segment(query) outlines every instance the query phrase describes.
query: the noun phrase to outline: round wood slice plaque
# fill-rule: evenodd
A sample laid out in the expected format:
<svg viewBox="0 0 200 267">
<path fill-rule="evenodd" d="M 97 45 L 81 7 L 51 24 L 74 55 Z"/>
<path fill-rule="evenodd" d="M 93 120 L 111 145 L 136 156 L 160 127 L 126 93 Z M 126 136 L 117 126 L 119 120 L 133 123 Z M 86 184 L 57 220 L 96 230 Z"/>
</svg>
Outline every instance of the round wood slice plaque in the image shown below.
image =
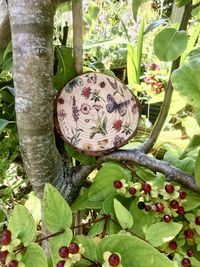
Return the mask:
<svg viewBox="0 0 200 267">
<path fill-rule="evenodd" d="M 59 130 L 62 138 L 77 150 L 90 155 L 101 155 L 116 149 L 127 143 L 134 135 L 136 131 L 139 119 L 139 107 L 136 98 L 123 83 L 119 80 L 110 76 L 100 73 L 96 73 L 92 72 L 83 74 L 73 79 L 62 89 L 57 99 L 57 121 Z"/>
</svg>

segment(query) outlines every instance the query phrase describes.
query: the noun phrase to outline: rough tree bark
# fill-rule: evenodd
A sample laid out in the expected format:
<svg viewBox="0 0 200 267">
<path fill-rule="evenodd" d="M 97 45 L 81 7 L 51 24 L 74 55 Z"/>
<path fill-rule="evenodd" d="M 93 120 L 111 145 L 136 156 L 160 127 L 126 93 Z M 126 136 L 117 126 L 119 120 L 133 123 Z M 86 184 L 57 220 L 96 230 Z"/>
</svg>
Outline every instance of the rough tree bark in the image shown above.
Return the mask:
<svg viewBox="0 0 200 267">
<path fill-rule="evenodd" d="M 125 151 L 120 151 L 98 159 L 96 166 L 85 166 L 71 167 L 63 161 L 56 147 L 55 141 L 53 115 L 53 110 L 55 94 L 52 81 L 53 77 L 53 18 L 57 2 L 52 0 L 13 0 L 9 2 L 9 9 L 13 49 L 13 77 L 16 90 L 16 112 L 21 151 L 25 169 L 36 193 L 41 197 L 42 195 L 45 182 L 49 182 L 55 185 L 60 191 L 68 202 L 71 203 L 77 195 L 81 186 L 90 172 L 97 166 L 103 162 L 108 160 L 127 161 L 138 163 L 155 171 L 159 171 L 163 173 L 171 179 L 178 181 L 199 192 L 199 189 L 195 185 L 193 177 L 181 172 L 165 163 L 153 159 L 146 155 L 141 150 Z"/>
<path fill-rule="evenodd" d="M 7 7 L 5 0 L 0 0 L 0 49 L 2 49 L 6 48 L 11 39 L 11 35 L 10 28 L 8 12 Z"/>
</svg>

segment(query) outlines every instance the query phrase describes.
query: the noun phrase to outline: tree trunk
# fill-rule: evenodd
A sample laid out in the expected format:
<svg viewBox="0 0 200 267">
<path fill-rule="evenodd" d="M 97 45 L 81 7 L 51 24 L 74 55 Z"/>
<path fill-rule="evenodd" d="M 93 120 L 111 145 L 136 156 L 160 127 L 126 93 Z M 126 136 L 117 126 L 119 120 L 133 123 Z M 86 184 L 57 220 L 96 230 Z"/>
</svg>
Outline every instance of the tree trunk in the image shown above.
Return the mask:
<svg viewBox="0 0 200 267">
<path fill-rule="evenodd" d="M 0 49 L 2 49 L 6 48 L 11 39 L 10 25 L 9 22 L 8 12 L 7 8 L 6 3 L 4 0 L 0 0 Z"/>
<path fill-rule="evenodd" d="M 54 133 L 53 112 L 55 92 L 53 89 L 52 79 L 53 71 L 53 19 L 56 5 L 50 0 L 13 0 L 9 2 L 9 8 L 13 50 L 13 77 L 16 90 L 16 112 L 21 151 L 22 156 L 25 169 L 35 191 L 40 197 L 42 194 L 45 182 L 51 182 L 59 176 L 63 168 L 61 157 L 56 149 Z"/>
</svg>

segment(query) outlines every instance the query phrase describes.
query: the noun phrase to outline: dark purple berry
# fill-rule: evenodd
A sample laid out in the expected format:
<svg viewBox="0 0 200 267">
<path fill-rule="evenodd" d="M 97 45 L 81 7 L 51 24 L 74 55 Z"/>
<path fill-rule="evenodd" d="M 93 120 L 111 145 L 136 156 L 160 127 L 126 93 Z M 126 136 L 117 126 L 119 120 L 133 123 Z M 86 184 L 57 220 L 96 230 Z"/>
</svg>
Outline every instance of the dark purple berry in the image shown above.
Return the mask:
<svg viewBox="0 0 200 267">
<path fill-rule="evenodd" d="M 144 202 L 140 201 L 139 201 L 137 205 L 139 209 L 144 209 L 146 205 L 145 204 Z"/>
<path fill-rule="evenodd" d="M 157 203 L 155 204 L 156 208 L 156 211 L 160 213 L 164 211 L 164 205 L 161 203 Z"/>
<path fill-rule="evenodd" d="M 133 187 L 130 187 L 129 190 L 128 190 L 131 195 L 136 195 L 134 194 L 138 191 Z"/>
<path fill-rule="evenodd" d="M 185 237 L 190 239 L 194 237 L 194 233 L 193 230 L 189 229 L 186 229 L 184 232 Z"/>
<path fill-rule="evenodd" d="M 150 193 L 151 191 L 151 185 L 148 183 L 144 183 L 142 187 L 142 189 L 143 189 L 145 193 Z"/>
<path fill-rule="evenodd" d="M 197 216 L 195 219 L 195 223 L 196 225 L 200 225 L 200 216 Z"/>
<path fill-rule="evenodd" d="M 172 218 L 171 217 L 170 215 L 165 215 L 164 214 L 163 219 L 166 223 L 170 222 Z"/>
<path fill-rule="evenodd" d="M 176 241 L 170 241 L 168 245 L 168 247 L 172 250 L 176 250 L 177 249 L 177 245 Z"/>
<path fill-rule="evenodd" d="M 65 262 L 66 261 L 62 260 L 57 263 L 56 267 L 64 267 L 65 263 Z"/>
<path fill-rule="evenodd" d="M 194 250 L 188 249 L 187 251 L 187 255 L 188 257 L 192 257 L 196 254 L 192 251 Z"/>
<path fill-rule="evenodd" d="M 185 210 L 184 207 L 180 206 L 179 206 L 176 212 L 176 213 L 180 215 L 184 215 L 185 214 Z"/>
<path fill-rule="evenodd" d="M 152 207 L 149 205 L 145 205 L 145 211 L 149 212 L 150 210 L 151 212 Z"/>
<path fill-rule="evenodd" d="M 0 259 L 2 259 L 6 258 L 9 252 L 7 250 L 3 251 L 0 250 Z"/>
<path fill-rule="evenodd" d="M 179 205 L 178 201 L 174 200 L 171 200 L 170 203 L 170 207 L 174 209 L 178 209 Z"/>
<path fill-rule="evenodd" d="M 12 260 L 9 264 L 8 266 L 11 267 L 17 267 L 18 265 L 18 261 L 16 260 Z"/>
<path fill-rule="evenodd" d="M 182 266 L 185 267 L 190 267 L 191 266 L 191 262 L 189 258 L 183 258 L 181 262 Z"/>
<path fill-rule="evenodd" d="M 2 235 L 1 240 L 2 245 L 8 245 L 11 241 L 11 236 L 7 235 Z"/>
<path fill-rule="evenodd" d="M 67 246 L 64 246 L 60 248 L 58 254 L 59 252 L 60 257 L 63 258 L 67 258 L 69 253 L 68 248 Z"/>
<path fill-rule="evenodd" d="M 108 260 L 110 265 L 112 266 L 116 266 L 119 265 L 120 261 L 120 257 L 116 254 L 115 253 L 111 254 Z"/>
<path fill-rule="evenodd" d="M 170 194 L 172 194 L 174 191 L 174 186 L 172 184 L 169 184 L 165 185 L 165 191 Z"/>
<path fill-rule="evenodd" d="M 185 199 L 187 197 L 187 193 L 184 191 L 180 191 L 179 194 L 180 199 Z"/>
<path fill-rule="evenodd" d="M 114 183 L 114 187 L 117 189 L 119 189 L 123 187 L 123 185 L 121 181 L 119 180 L 115 180 Z"/>
<path fill-rule="evenodd" d="M 75 242 L 73 242 L 69 245 L 68 249 L 69 253 L 74 254 L 78 253 L 79 249 L 79 245 Z"/>
<path fill-rule="evenodd" d="M 7 229 L 3 230 L 2 236 L 3 235 L 12 237 L 11 236 L 11 231 Z"/>
</svg>

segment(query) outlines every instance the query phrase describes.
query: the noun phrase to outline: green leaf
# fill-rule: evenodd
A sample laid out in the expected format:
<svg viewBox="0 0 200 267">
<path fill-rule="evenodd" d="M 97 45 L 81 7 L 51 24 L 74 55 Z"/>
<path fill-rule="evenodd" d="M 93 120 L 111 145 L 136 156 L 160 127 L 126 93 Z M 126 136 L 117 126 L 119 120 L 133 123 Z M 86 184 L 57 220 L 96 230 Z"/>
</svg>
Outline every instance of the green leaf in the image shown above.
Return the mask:
<svg viewBox="0 0 200 267">
<path fill-rule="evenodd" d="M 189 143 L 179 158 L 180 159 L 182 159 L 187 156 L 188 153 L 197 148 L 200 146 L 200 135 L 194 135 L 191 139 Z"/>
<path fill-rule="evenodd" d="M 61 230 L 62 229 L 66 229 L 70 227 L 72 223 L 72 213 L 70 207 L 61 195 L 56 188 L 49 184 L 45 185 L 43 202 L 44 214 L 44 218 L 45 226 L 46 224 L 48 230 L 53 233 Z"/>
<path fill-rule="evenodd" d="M 184 65 L 173 72 L 171 78 L 173 86 L 180 94 L 183 97 L 187 100 L 187 103 L 195 107 L 199 108 L 200 98 L 200 70 L 196 71 L 191 69 L 188 63 L 185 63 Z M 192 63 L 191 61 L 190 64 Z"/>
<path fill-rule="evenodd" d="M 155 37 L 154 42 L 154 51 L 156 56 L 162 61 L 166 61 L 166 62 L 175 60 L 177 58 L 183 53 L 187 46 L 188 37 L 185 31 L 177 31 L 176 29 L 172 28 L 168 28 L 163 30 Z"/>
<path fill-rule="evenodd" d="M 179 233 L 183 226 L 183 225 L 178 223 L 172 222 L 167 223 L 163 222 L 158 222 L 154 224 L 153 224 L 148 228 L 146 236 L 147 241 L 153 246 L 156 247 L 158 247 L 167 242 L 173 239 Z"/>
<path fill-rule="evenodd" d="M 189 0 L 175 0 L 175 3 L 177 7 L 181 7 L 186 5 L 191 1 Z"/>
<path fill-rule="evenodd" d="M 107 197 L 111 195 L 115 195 L 118 193 L 113 185 L 113 184 L 115 180 L 124 179 L 127 181 L 131 180 L 132 176 L 131 172 L 127 169 L 123 167 L 119 164 L 111 162 L 107 163 L 106 162 L 98 172 L 95 178 L 94 182 L 91 186 L 89 190 L 89 195 L 88 193 L 89 200 L 94 201 L 98 201 L 103 200 Z"/>
<path fill-rule="evenodd" d="M 97 250 L 97 254 L 98 258 L 102 263 L 104 262 L 103 257 L 103 253 L 107 251 L 120 253 L 121 257 L 121 262 L 122 266 L 127 267 L 142 267 L 146 266 L 151 267 L 174 267 L 174 263 L 170 260 L 165 255 L 161 253 L 144 241 L 138 238 L 133 236 L 115 234 L 102 239 L 99 243 Z"/>
<path fill-rule="evenodd" d="M 72 48 L 62 46 L 62 47 L 55 46 L 55 54 L 58 61 L 57 70 L 56 74 L 55 74 L 53 83 L 54 87 L 58 90 L 63 86 L 69 81 L 73 78 L 75 77 L 76 73 L 74 59 L 72 55 Z"/>
<path fill-rule="evenodd" d="M 128 46 L 127 55 L 127 68 L 128 84 L 130 85 L 134 85 L 132 84 L 138 83 L 137 76 L 138 78 L 138 72 L 137 65 L 138 67 L 137 61 L 138 63 L 137 53 L 137 49 L 136 45 L 129 44 Z"/>
<path fill-rule="evenodd" d="M 49 239 L 51 254 L 52 259 L 53 263 L 53 266 L 56 266 L 56 263 L 61 259 L 58 253 L 60 247 L 64 246 L 68 246 L 70 243 L 72 239 L 73 235 L 71 229 L 67 228 L 69 229 L 64 230 L 66 231 Z"/>
<path fill-rule="evenodd" d="M 128 229 L 132 227 L 133 223 L 133 218 L 128 210 L 116 199 L 114 199 L 114 208 L 117 219 L 119 223 L 123 229 Z"/>
<path fill-rule="evenodd" d="M 165 25 L 167 23 L 167 19 L 158 19 L 160 20 L 156 20 L 149 24 L 144 31 L 144 35 L 156 28 L 160 26 L 161 25 Z"/>
<path fill-rule="evenodd" d="M 84 165 L 94 165 L 96 161 L 95 157 L 84 155 L 86 154 L 80 153 L 78 152 L 73 149 L 69 144 L 65 144 L 65 149 L 70 156 L 74 158 L 78 161 Z"/>
<path fill-rule="evenodd" d="M 59 10 L 62 14 L 64 12 L 71 11 L 72 10 L 72 6 L 71 1 L 65 1 L 64 3 L 58 4 L 57 9 L 58 12 Z"/>
<path fill-rule="evenodd" d="M 0 119 L 0 135 L 2 133 L 4 129 L 10 122 L 10 121 L 4 119 Z"/>
<path fill-rule="evenodd" d="M 137 17 L 138 11 L 141 5 L 148 1 L 149 0 L 132 0 L 132 8 L 133 16 L 135 20 L 136 21 L 137 21 Z"/>
<path fill-rule="evenodd" d="M 199 126 L 200 126 L 200 108 L 194 108 L 194 112 L 196 120 Z"/>
<path fill-rule="evenodd" d="M 184 204 L 185 211 L 188 211 L 193 210 L 198 207 L 200 206 L 200 202 L 199 193 L 196 193 L 188 189 L 183 188 L 185 189 L 184 190 L 187 194 L 187 200 Z"/>
<path fill-rule="evenodd" d="M 130 208 L 130 212 L 133 218 L 134 222 L 133 226 L 131 227 L 131 231 L 135 233 L 138 236 L 144 239 L 146 234 L 147 230 L 152 223 L 153 225 L 154 217 L 154 212 L 150 212 L 146 213 L 142 210 L 137 207 L 138 198 L 135 198 L 132 203 Z"/>
<path fill-rule="evenodd" d="M 18 233 L 17 238 L 21 240 L 22 243 L 26 246 L 32 241 L 33 241 L 36 236 L 36 226 L 33 218 L 26 208 L 22 205 L 17 205 L 11 214 L 8 226 L 12 233 Z"/>
<path fill-rule="evenodd" d="M 73 203 L 71 207 L 73 211 L 76 210 L 93 209 L 101 209 L 102 205 L 102 201 L 90 201 L 88 198 L 88 194 L 89 190 L 87 188 L 83 188 L 80 192 L 79 195 Z"/>
<path fill-rule="evenodd" d="M 23 253 L 22 262 L 26 265 L 24 266 L 31 267 L 48 267 L 47 263 L 47 259 L 45 254 L 43 250 L 39 245 L 34 243 L 30 243 L 26 249 L 24 255 Z"/>
<path fill-rule="evenodd" d="M 195 165 L 195 180 L 197 185 L 200 186 L 200 151 L 199 151 L 197 159 Z"/>
<path fill-rule="evenodd" d="M 82 254 L 86 257 L 91 260 L 95 261 L 97 260 L 96 253 L 96 249 L 98 242 L 97 240 L 89 238 L 89 237 L 83 235 L 79 235 L 75 237 L 75 241 L 79 244 L 83 244 L 82 245 L 85 250 L 86 251 Z M 87 261 L 82 261 L 78 263 L 79 265 L 80 266 L 88 266 L 89 262 Z M 82 265 L 81 264 L 82 262 Z M 83 265 L 84 264 L 86 265 Z"/>
<path fill-rule="evenodd" d="M 90 16 L 91 19 L 96 19 L 100 11 L 100 9 L 98 5 L 93 1 L 91 2 L 90 2 L 88 7 L 88 11 L 87 11 L 89 16 Z"/>
</svg>

